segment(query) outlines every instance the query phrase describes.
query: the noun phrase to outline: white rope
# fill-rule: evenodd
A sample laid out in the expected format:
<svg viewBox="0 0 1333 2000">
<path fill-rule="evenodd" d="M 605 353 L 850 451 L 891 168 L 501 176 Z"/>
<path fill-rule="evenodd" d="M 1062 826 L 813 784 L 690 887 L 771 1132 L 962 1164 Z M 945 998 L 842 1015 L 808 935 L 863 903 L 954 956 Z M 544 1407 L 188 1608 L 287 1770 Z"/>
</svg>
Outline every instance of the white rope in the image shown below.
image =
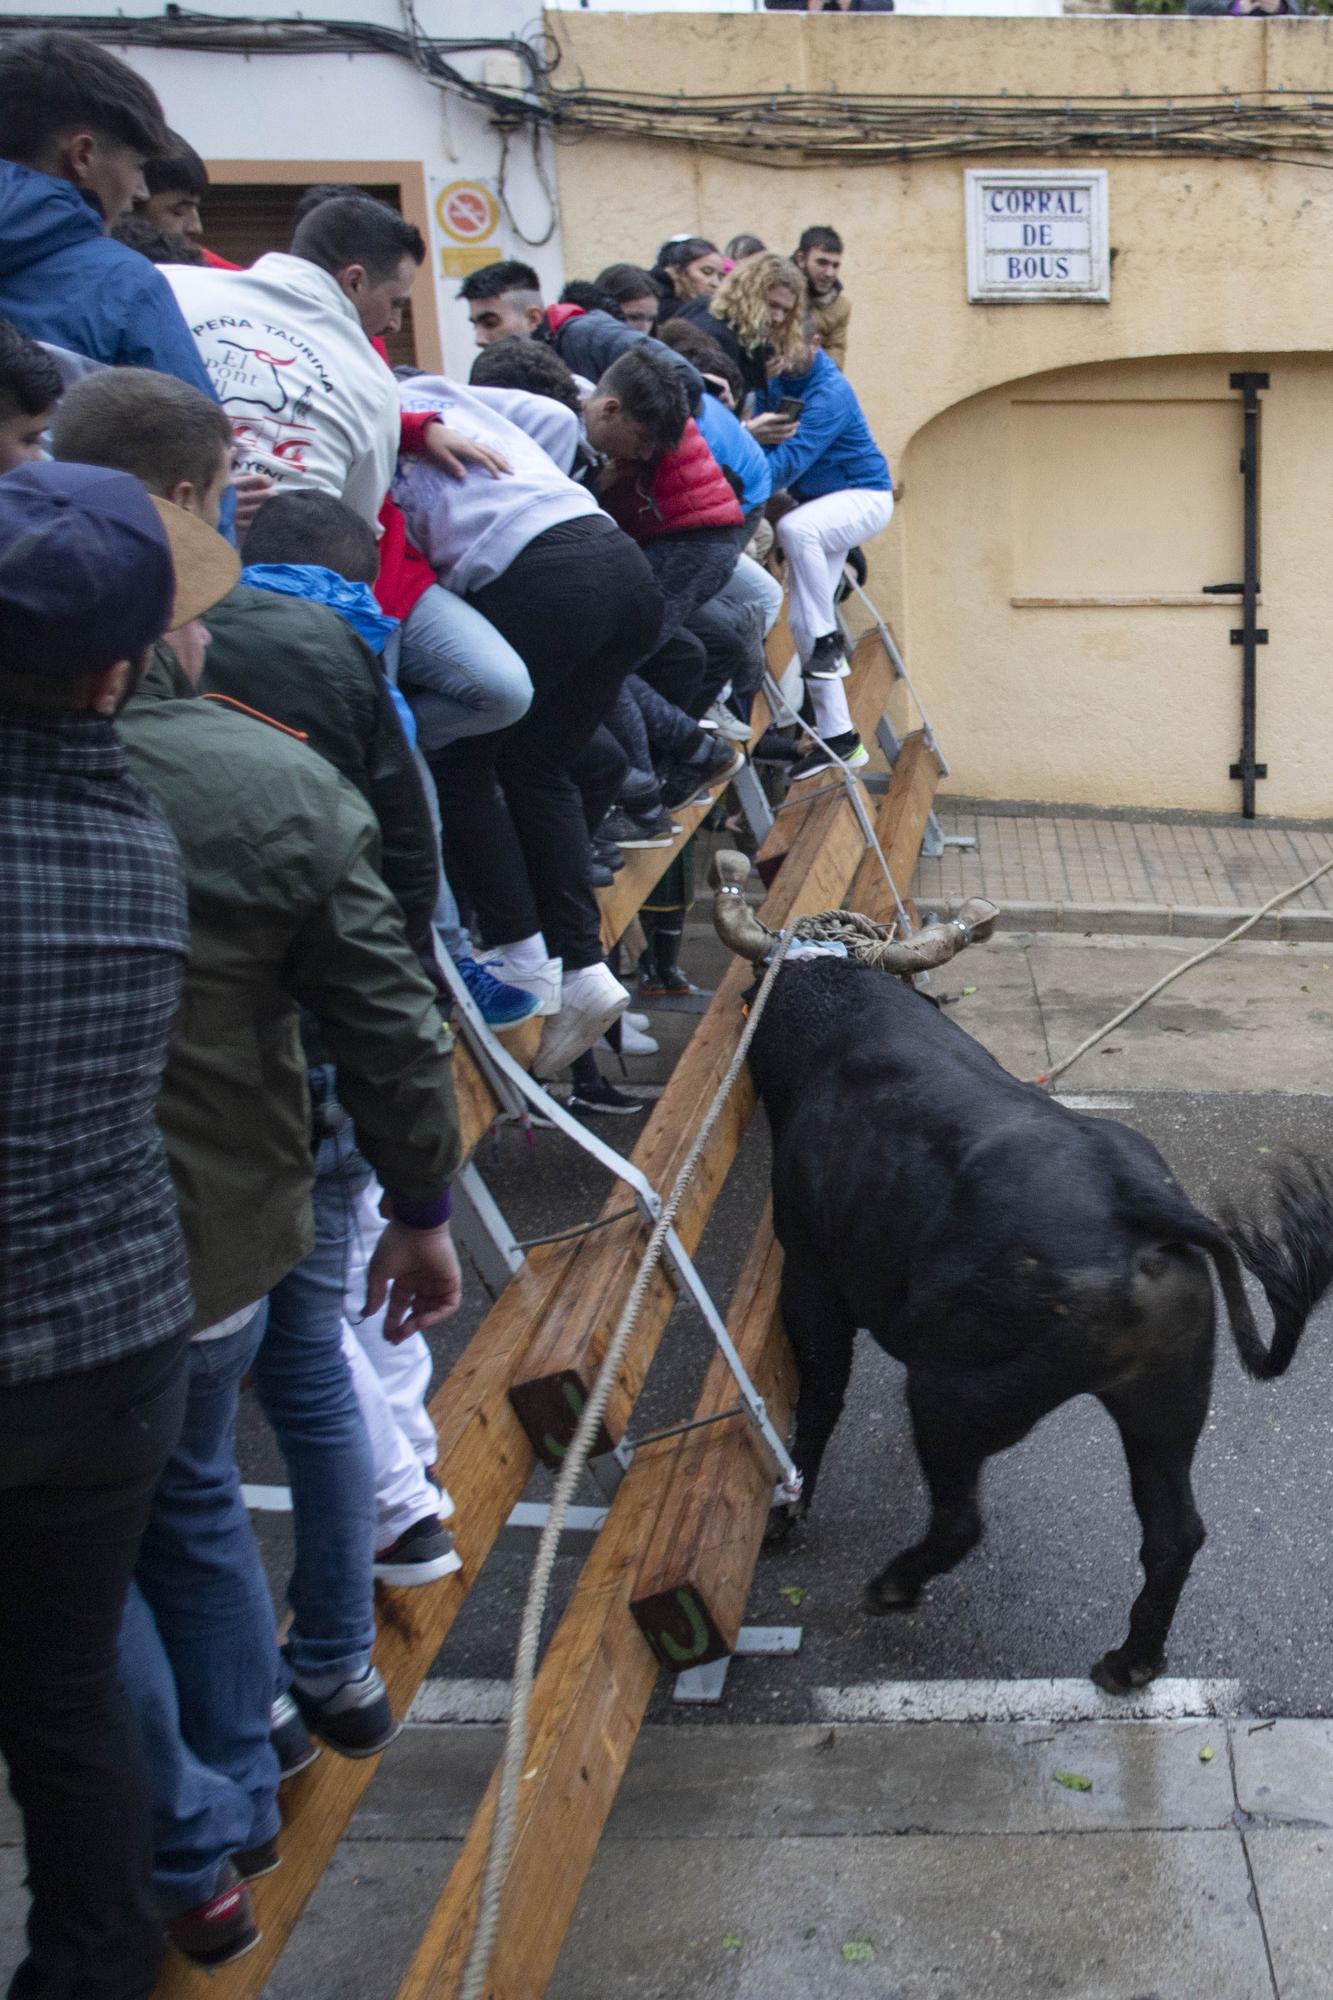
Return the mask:
<svg viewBox="0 0 1333 2000">
<path fill-rule="evenodd" d="M 560 1471 L 535 1558 L 517 1648 L 504 1757 L 487 1865 L 480 1892 L 477 1921 L 460 1990 L 460 2000 L 481 2000 L 498 1927 L 503 1891 L 516 1834 L 519 1787 L 527 1752 L 527 1726 L 539 1637 L 559 1540 L 569 1506 L 599 1430 L 628 1341 L 637 1321 L 649 1279 L 661 1257 L 665 1241 L 703 1150 L 736 1081 L 794 932 L 789 928 L 777 945 L 731 1060 L 651 1232 L 628 1297 Z"/>
<path fill-rule="evenodd" d="M 1166 974 L 1079 1045 L 1073 1052 L 1035 1079 L 1040 1084 L 1052 1082 L 1070 1068 L 1099 1042 L 1128 1020 L 1169 985 L 1245 934 L 1273 909 L 1310 886 L 1333 869 L 1332 857 L 1300 881 L 1278 892 L 1242 923 Z"/>
</svg>

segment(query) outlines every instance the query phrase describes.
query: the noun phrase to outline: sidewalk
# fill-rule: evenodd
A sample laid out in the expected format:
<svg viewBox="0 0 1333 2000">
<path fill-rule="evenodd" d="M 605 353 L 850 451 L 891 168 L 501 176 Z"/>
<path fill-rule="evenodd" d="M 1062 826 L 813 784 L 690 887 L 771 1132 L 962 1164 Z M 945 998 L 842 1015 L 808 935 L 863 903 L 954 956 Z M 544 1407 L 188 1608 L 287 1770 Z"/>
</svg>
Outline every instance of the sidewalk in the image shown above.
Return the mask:
<svg viewBox="0 0 1333 2000">
<path fill-rule="evenodd" d="M 920 861 L 912 891 L 922 908 L 954 907 L 969 895 L 985 895 L 1001 905 L 1006 929 L 1124 932 L 1202 936 L 1223 934 L 1270 897 L 1333 857 L 1333 831 L 1253 822 L 1117 815 L 1081 816 L 1053 809 L 968 807 L 942 800 L 937 811 L 943 832 L 975 837 L 975 849 L 949 848 L 939 859 Z M 1310 942 L 1333 940 L 1333 877 L 1331 873 L 1257 926 L 1254 937 Z"/>
</svg>

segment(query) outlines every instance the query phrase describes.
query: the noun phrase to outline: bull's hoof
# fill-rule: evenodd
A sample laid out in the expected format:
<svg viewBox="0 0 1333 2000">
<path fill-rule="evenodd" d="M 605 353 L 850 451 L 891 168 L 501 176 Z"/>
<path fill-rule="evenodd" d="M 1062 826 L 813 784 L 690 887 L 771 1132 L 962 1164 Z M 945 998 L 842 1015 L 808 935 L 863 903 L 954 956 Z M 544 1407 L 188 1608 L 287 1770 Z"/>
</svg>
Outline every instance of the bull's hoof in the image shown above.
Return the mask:
<svg viewBox="0 0 1333 2000">
<path fill-rule="evenodd" d="M 771 1509 L 764 1534 L 764 1546 L 775 1547 L 790 1540 L 804 1517 L 798 1504 L 776 1506 Z"/>
<path fill-rule="evenodd" d="M 863 1593 L 863 1606 L 870 1614 L 879 1616 L 912 1611 L 916 1608 L 920 1594 L 918 1590 L 909 1590 L 897 1583 L 887 1573 L 868 1581 Z"/>
<path fill-rule="evenodd" d="M 1128 1665 L 1120 1653 L 1110 1651 L 1092 1667 L 1090 1676 L 1095 1685 L 1111 1695 L 1124 1696 L 1151 1683 L 1159 1674 L 1166 1663 L 1164 1658 L 1155 1665 L 1140 1664 Z"/>
</svg>

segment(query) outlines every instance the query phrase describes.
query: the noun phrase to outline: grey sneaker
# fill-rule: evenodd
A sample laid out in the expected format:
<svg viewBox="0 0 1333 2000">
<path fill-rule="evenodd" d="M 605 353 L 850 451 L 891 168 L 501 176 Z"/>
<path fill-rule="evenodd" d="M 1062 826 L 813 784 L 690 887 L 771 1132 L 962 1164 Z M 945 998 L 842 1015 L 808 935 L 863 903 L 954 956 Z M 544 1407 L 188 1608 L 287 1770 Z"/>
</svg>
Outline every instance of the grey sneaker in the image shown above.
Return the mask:
<svg viewBox="0 0 1333 2000">
<path fill-rule="evenodd" d="M 373 1574 L 385 1583 L 399 1587 L 420 1586 L 460 1570 L 461 1559 L 454 1547 L 452 1535 L 442 1524 L 437 1514 L 421 1518 L 412 1524 L 387 1547 L 374 1555 Z"/>
<path fill-rule="evenodd" d="M 399 1735 L 401 1724 L 394 1719 L 383 1680 L 378 1670 L 372 1664 L 361 1678 L 347 1682 L 330 1694 L 317 1699 L 293 1683 L 292 1696 L 310 1731 L 331 1749 L 348 1758 L 365 1758 L 378 1754 Z"/>
<path fill-rule="evenodd" d="M 271 1708 L 270 1739 L 278 1758 L 280 1770 L 280 1782 L 284 1782 L 309 1766 L 320 1754 L 319 1745 L 312 1741 L 300 1712 L 290 1694 L 282 1693 L 275 1698 Z"/>
</svg>

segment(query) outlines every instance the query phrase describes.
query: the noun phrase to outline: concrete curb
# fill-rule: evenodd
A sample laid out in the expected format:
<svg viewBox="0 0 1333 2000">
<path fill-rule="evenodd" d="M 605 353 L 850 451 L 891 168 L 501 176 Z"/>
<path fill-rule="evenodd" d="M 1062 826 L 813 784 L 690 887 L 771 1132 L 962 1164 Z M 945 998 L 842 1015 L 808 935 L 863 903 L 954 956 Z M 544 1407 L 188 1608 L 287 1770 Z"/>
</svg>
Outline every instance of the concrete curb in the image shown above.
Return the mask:
<svg viewBox="0 0 1333 2000">
<path fill-rule="evenodd" d="M 1254 913 L 1244 907 L 1171 905 L 1148 903 L 1066 903 L 1011 900 L 1002 904 L 998 930 L 1079 933 L 1089 932 L 1210 938 L 1224 936 Z M 1279 909 L 1264 918 L 1246 935 L 1250 938 L 1299 944 L 1333 943 L 1333 912 Z M 922 911 L 952 916 L 963 898 L 921 899 Z"/>
</svg>

